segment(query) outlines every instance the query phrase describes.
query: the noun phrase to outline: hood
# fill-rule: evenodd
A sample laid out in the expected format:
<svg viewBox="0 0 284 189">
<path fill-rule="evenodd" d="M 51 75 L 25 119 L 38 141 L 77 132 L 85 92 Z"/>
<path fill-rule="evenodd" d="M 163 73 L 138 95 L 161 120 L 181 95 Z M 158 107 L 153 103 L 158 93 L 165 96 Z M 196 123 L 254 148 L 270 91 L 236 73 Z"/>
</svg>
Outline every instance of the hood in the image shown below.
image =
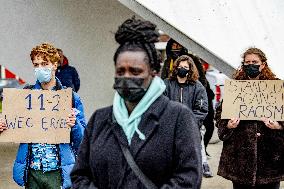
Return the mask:
<svg viewBox="0 0 284 189">
<path fill-rule="evenodd" d="M 69 65 L 69 61 L 68 61 L 67 57 L 64 56 L 63 63 L 61 66 L 64 66 Z"/>
<path fill-rule="evenodd" d="M 180 45 L 178 42 L 171 38 L 167 43 L 166 48 L 166 52 L 167 58 L 174 59 L 174 60 L 179 56 L 183 55 L 187 55 L 188 54 L 188 50 L 184 47 L 182 45 L 182 47 L 179 51 L 175 51 L 172 49 L 172 45 L 175 43 L 179 44 Z"/>
</svg>

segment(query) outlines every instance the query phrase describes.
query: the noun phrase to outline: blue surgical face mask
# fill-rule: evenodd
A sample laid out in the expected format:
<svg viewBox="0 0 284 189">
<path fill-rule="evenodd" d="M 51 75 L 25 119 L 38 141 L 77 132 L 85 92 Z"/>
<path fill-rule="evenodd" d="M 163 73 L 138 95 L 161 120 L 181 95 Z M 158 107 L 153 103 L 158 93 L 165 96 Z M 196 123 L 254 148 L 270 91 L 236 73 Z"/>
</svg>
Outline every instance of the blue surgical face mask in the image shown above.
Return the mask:
<svg viewBox="0 0 284 189">
<path fill-rule="evenodd" d="M 52 75 L 52 68 L 35 68 L 35 75 L 37 79 L 40 83 L 46 83 L 50 82 Z"/>
</svg>

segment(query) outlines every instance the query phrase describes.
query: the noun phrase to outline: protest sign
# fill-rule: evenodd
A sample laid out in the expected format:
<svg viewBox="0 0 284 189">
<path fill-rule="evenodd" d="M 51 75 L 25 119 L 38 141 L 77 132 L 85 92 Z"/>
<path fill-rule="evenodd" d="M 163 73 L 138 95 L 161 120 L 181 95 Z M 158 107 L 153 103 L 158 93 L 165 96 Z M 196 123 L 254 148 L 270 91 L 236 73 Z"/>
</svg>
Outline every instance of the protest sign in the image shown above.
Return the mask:
<svg viewBox="0 0 284 189">
<path fill-rule="evenodd" d="M 32 143 L 47 143 L 51 144 L 66 143 L 70 143 L 70 129 L 66 123 L 66 119 L 71 112 L 72 102 L 72 90 L 71 88 L 56 91 L 46 90 L 15 89 L 7 89 L 9 88 L 3 90 L 3 110 L 2 117 L 9 128 L 0 134 L 0 142 Z"/>
<path fill-rule="evenodd" d="M 226 80 L 224 90 L 222 110 L 222 119 L 240 118 L 242 120 L 259 120 L 263 117 L 269 118 L 275 121 L 284 121 L 284 81 L 280 80 Z"/>
</svg>

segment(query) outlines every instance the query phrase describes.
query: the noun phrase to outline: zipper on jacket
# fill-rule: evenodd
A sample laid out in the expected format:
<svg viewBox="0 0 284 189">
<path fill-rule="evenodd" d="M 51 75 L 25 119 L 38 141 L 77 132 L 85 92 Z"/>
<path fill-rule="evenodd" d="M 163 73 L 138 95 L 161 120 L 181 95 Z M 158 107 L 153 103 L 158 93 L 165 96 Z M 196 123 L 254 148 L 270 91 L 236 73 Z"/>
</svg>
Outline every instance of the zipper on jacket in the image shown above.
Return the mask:
<svg viewBox="0 0 284 189">
<path fill-rule="evenodd" d="M 180 102 L 183 103 L 183 88 L 179 88 L 181 89 L 180 92 Z"/>
<path fill-rule="evenodd" d="M 29 145 L 28 143 L 28 152 L 26 160 L 26 164 L 24 174 L 24 179 L 23 179 L 26 186 L 27 180 L 28 182 L 28 178 L 30 163 L 30 159 L 32 151 L 31 153 L 32 148 L 30 143 Z"/>
</svg>

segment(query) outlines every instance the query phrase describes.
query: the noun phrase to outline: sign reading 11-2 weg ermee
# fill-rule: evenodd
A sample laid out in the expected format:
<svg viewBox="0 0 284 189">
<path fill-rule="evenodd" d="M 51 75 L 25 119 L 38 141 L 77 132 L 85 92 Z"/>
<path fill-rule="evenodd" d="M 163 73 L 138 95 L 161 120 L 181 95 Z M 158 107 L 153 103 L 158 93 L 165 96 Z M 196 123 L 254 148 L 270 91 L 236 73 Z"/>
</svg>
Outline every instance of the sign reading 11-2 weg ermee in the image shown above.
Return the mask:
<svg viewBox="0 0 284 189">
<path fill-rule="evenodd" d="M 47 90 L 14 89 L 7 89 L 9 88 L 3 90 L 3 112 L 1 116 L 9 128 L 0 134 L 0 142 L 30 143 L 47 143 L 51 144 L 66 143 L 70 143 L 70 129 L 66 123 L 66 119 L 71 112 L 72 102 L 72 89 L 67 89 L 55 91 Z"/>
<path fill-rule="evenodd" d="M 222 113 L 222 119 L 240 118 L 242 120 L 260 120 L 260 118 L 265 117 L 269 118 L 275 121 L 284 121 L 284 81 L 280 80 L 226 80 L 223 98 Z"/>
</svg>

